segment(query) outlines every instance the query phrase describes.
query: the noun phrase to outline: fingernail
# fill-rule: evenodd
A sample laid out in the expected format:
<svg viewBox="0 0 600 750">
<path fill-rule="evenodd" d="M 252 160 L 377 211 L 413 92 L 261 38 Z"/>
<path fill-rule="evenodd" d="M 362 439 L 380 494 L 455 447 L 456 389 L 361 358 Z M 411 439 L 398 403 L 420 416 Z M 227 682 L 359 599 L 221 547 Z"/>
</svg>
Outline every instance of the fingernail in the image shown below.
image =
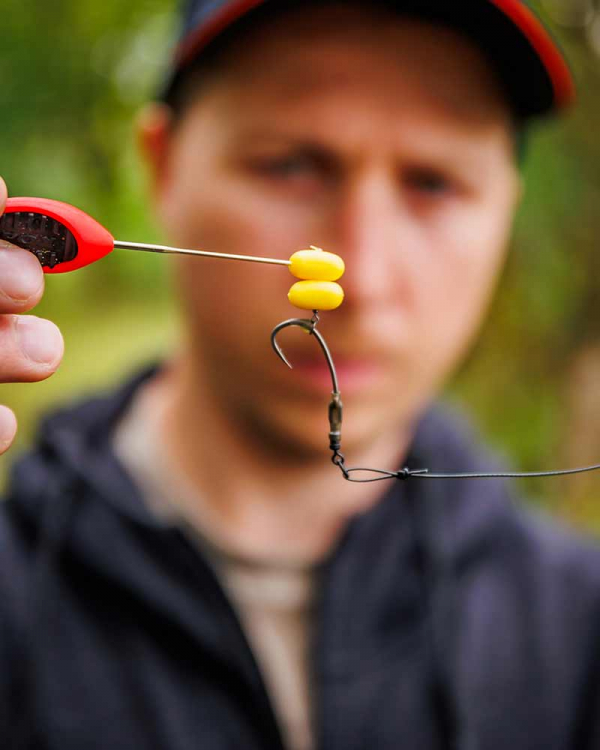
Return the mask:
<svg viewBox="0 0 600 750">
<path fill-rule="evenodd" d="M 14 301 L 25 302 L 34 296 L 40 289 L 43 279 L 39 262 L 32 253 L 5 243 L 0 243 L 0 292 Z"/>
<path fill-rule="evenodd" d="M 17 335 L 20 348 L 27 358 L 36 363 L 40 364 L 53 365 L 59 358 L 63 349 L 62 337 L 57 327 L 49 321 L 33 316 L 22 316 L 17 319 Z"/>
</svg>

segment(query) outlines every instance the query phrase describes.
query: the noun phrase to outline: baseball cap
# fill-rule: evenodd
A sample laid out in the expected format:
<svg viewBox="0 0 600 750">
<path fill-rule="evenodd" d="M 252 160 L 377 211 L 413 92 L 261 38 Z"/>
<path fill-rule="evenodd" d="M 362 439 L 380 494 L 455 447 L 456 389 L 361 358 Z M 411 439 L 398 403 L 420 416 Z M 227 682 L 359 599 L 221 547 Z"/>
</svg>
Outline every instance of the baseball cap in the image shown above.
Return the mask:
<svg viewBox="0 0 600 750">
<path fill-rule="evenodd" d="M 406 15 L 445 25 L 464 33 L 481 48 L 497 71 L 517 118 L 523 120 L 563 110 L 575 99 L 574 82 L 568 65 L 560 49 L 548 30 L 526 2 L 519 0 L 370 0 Z M 291 7 L 313 7 L 333 2 L 344 5 L 343 0 L 323 0 L 319 2 L 303 0 L 185 0 L 181 14 L 182 24 L 161 98 L 167 101 L 187 72 L 206 50 L 215 46 L 226 33 L 259 12 L 263 16 Z M 357 0 L 347 0 L 350 5 Z"/>
</svg>

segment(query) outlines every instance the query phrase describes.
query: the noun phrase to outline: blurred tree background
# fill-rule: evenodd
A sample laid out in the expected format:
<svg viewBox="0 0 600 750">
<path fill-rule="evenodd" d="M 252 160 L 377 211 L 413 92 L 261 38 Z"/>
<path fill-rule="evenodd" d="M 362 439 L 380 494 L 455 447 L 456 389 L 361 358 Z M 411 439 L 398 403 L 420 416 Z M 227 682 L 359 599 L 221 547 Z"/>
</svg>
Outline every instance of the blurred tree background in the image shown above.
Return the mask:
<svg viewBox="0 0 600 750">
<path fill-rule="evenodd" d="M 579 105 L 559 123 L 539 123 L 529 136 L 523 168 L 526 191 L 516 226 L 511 256 L 491 316 L 476 347 L 447 394 L 466 407 L 481 430 L 511 463 L 525 470 L 600 463 L 600 137 L 600 0 L 538 0 L 532 5 L 551 25 L 571 61 L 579 87 Z M 6 179 L 10 194 L 51 197 L 73 203 L 97 218 L 120 240 L 161 241 L 152 217 L 135 145 L 134 120 L 141 106 L 157 89 L 174 33 L 174 0 L 3 0 L 3 38 L 0 50 L 0 174 Z M 48 278 L 46 297 L 35 313 L 55 319 L 66 337 L 66 356 L 59 372 L 43 384 L 2 386 L 2 400 L 16 410 L 21 426 L 17 448 L 0 461 L 0 477 L 4 476 L 11 457 L 30 442 L 36 421 L 47 410 L 98 387 L 107 387 L 140 365 L 160 357 L 176 340 L 176 308 L 170 299 L 165 258 L 116 252 L 100 263 L 77 273 Z M 600 473 L 567 479 L 528 481 L 521 487 L 532 499 L 571 521 L 600 533 Z M 453 301 L 450 279 L 447 303 Z"/>
</svg>

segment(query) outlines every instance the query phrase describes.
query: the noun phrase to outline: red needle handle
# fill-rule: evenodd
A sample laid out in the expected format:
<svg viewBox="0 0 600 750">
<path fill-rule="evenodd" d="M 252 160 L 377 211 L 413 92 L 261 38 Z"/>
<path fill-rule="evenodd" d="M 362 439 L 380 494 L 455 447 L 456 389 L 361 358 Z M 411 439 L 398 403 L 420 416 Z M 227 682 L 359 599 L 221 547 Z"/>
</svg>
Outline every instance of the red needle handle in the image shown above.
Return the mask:
<svg viewBox="0 0 600 750">
<path fill-rule="evenodd" d="M 0 218 L 0 238 L 33 252 L 39 260 L 45 273 L 63 273 L 84 267 L 102 258 L 114 249 L 114 238 L 106 229 L 86 213 L 68 204 L 50 199 L 20 197 L 8 199 L 4 213 Z"/>
</svg>

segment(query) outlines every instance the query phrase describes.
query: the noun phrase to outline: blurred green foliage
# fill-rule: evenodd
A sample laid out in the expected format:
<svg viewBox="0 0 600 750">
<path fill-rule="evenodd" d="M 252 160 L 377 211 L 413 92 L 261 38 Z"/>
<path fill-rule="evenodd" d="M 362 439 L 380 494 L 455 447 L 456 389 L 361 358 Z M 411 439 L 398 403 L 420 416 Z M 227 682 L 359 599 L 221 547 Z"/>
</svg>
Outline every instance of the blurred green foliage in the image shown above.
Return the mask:
<svg viewBox="0 0 600 750">
<path fill-rule="evenodd" d="M 572 62 L 580 90 L 579 106 L 559 123 L 540 123 L 529 133 L 524 165 L 525 195 L 516 225 L 512 253 L 489 320 L 477 345 L 449 390 L 449 397 L 466 406 L 483 432 L 517 467 L 532 469 L 600 461 L 600 247 L 600 55 L 600 13 L 592 1 L 540 0 L 536 8 L 556 20 L 555 29 Z M 158 87 L 173 37 L 175 0 L 3 0 L 3 40 L 0 50 L 0 173 L 7 181 L 10 194 L 44 196 L 70 202 L 89 212 L 121 239 L 160 241 L 145 192 L 143 171 L 136 154 L 133 129 L 136 112 Z M 3 386 L 1 398 L 18 412 L 21 426 L 18 448 L 25 446 L 41 413 L 88 390 L 113 383 L 140 363 L 159 357 L 176 339 L 176 313 L 169 294 L 165 259 L 115 253 L 101 263 L 75 274 L 48 278 L 46 297 L 37 312 L 58 322 L 64 333 L 68 350 L 60 372 L 44 384 Z M 600 474 L 581 479 L 540 481 L 522 488 L 568 519 L 600 532 Z M 1 475 L 10 459 L 2 459 Z M 453 300 L 449 279 L 448 304 Z"/>
<path fill-rule="evenodd" d="M 136 114 L 159 84 L 174 32 L 172 0 L 137 0 L 128 4 L 118 0 L 3 0 L 4 29 L 0 58 L 2 81 L 0 88 L 0 173 L 7 182 L 10 194 L 49 197 L 75 204 L 105 224 L 116 238 L 143 241 L 160 240 L 149 211 L 143 171 L 138 159 L 134 135 Z M 166 259 L 115 252 L 101 263 L 71 275 L 47 277 L 47 294 L 35 313 L 53 319 L 62 328 L 66 343 L 66 355 L 58 374 L 42 384 L 4 386 L 3 401 L 15 409 L 21 422 L 17 450 L 29 442 L 41 413 L 90 390 L 116 381 L 123 372 L 133 371 L 139 364 L 159 357 L 175 336 L 175 315 L 169 300 Z"/>
</svg>

